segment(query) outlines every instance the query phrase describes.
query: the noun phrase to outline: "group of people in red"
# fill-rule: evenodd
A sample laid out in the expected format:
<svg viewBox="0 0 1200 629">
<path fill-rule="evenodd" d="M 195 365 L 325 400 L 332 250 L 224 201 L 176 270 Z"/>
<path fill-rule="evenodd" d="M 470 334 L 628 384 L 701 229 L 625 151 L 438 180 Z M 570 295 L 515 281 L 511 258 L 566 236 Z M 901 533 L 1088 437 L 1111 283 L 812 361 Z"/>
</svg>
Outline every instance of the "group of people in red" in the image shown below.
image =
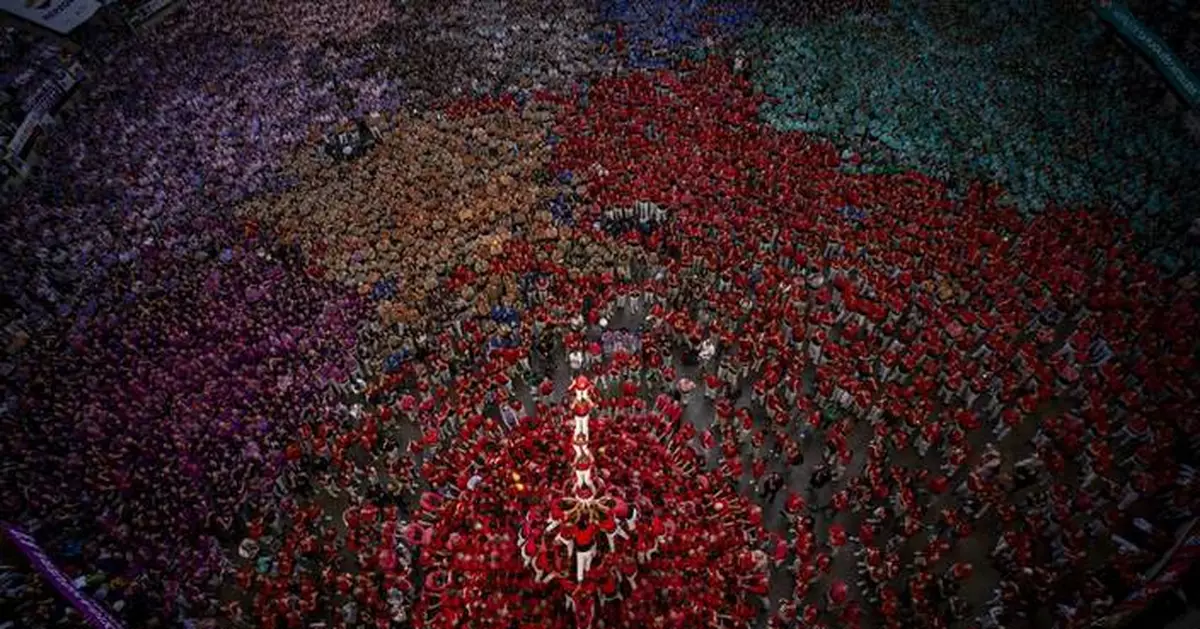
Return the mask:
<svg viewBox="0 0 1200 629">
<path fill-rule="evenodd" d="M 324 609 L 332 626 L 411 624 L 416 627 L 568 627 L 603 620 L 606 626 L 749 626 L 765 615 L 771 627 L 862 626 L 1019 627 L 1048 614 L 1058 627 L 1086 627 L 1114 613 L 1170 544 L 1173 527 L 1194 514 L 1193 469 L 1174 452 L 1196 436 L 1194 283 L 1163 279 L 1132 250 L 1119 219 L 1059 207 L 1027 220 L 996 203 L 1001 191 L 980 183 L 958 198 L 943 183 L 918 175 L 844 175 L 836 148 L 797 134 L 778 134 L 755 122 L 756 97 L 742 79 L 715 61 L 669 72 L 631 74 L 593 84 L 586 106 L 563 100 L 554 167 L 583 199 L 563 243 L 514 239 L 491 263 L 490 274 L 536 278 L 515 322 L 444 321 L 402 369 L 365 384 L 365 407 L 347 406 L 297 435 L 288 474 L 307 476 L 330 497 L 302 505 L 285 498 L 283 515 L 253 522 L 248 539 L 271 537 L 277 558 L 261 571 L 248 560 L 238 574 L 262 625 L 282 616 L 292 627 Z M 666 209 L 668 220 L 616 236 L 600 227 L 607 210 L 639 202 Z M 565 494 L 622 506 L 623 529 L 566 518 Z M 604 344 L 605 333 L 619 330 L 637 343 Z M 570 383 L 588 377 L 586 407 Z"/>
</svg>

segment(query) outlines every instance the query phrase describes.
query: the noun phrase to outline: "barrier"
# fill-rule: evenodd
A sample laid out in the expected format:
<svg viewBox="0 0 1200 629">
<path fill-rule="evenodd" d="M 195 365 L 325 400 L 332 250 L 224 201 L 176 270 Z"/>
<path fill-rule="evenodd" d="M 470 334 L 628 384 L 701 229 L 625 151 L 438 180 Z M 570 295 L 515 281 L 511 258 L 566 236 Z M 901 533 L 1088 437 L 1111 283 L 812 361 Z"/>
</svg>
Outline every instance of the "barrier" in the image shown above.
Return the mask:
<svg viewBox="0 0 1200 629">
<path fill-rule="evenodd" d="M 1200 533 L 1197 528 L 1197 520 L 1193 519 L 1177 532 L 1177 541 L 1171 549 L 1144 577 L 1143 585 L 1114 607 L 1110 615 L 1097 621 L 1093 626 L 1113 629 L 1122 625 L 1147 607 L 1155 598 L 1179 585 L 1196 560 L 1200 558 Z"/>
<path fill-rule="evenodd" d="M 32 536 L 16 526 L 5 522 L 0 522 L 0 529 L 18 550 L 22 552 L 35 570 L 48 580 L 55 590 L 81 614 L 94 629 L 122 629 L 122 625 L 94 601 L 77 589 L 71 579 L 58 568 Z"/>
<path fill-rule="evenodd" d="M 1164 41 L 1148 29 L 1142 22 L 1132 15 L 1125 3 L 1108 0 L 1097 0 L 1094 8 L 1099 16 L 1114 27 L 1119 34 L 1150 59 L 1171 85 L 1191 107 L 1196 107 L 1200 100 L 1200 81 L 1169 48 Z"/>
</svg>

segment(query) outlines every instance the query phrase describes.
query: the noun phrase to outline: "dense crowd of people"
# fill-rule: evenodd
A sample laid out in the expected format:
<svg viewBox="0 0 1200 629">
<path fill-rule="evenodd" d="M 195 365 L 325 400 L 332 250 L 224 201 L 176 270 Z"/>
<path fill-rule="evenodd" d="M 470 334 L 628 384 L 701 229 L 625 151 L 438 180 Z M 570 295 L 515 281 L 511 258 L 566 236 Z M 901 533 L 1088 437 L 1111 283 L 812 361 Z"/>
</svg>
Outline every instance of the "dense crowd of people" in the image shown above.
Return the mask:
<svg viewBox="0 0 1200 629">
<path fill-rule="evenodd" d="M 1040 211 L 1050 201 L 1066 205 L 1115 204 L 1135 219 L 1134 226 L 1156 248 L 1171 249 L 1173 257 L 1194 257 L 1194 247 L 1182 248 L 1176 240 L 1189 220 L 1186 208 L 1195 204 L 1198 157 L 1194 130 L 1189 138 L 1187 107 L 1138 55 L 1123 55 L 1110 26 L 1083 11 L 1066 12 L 1014 2 L 971 3 L 905 3 L 890 20 L 853 14 L 809 28 L 769 30 L 765 39 L 769 51 L 756 69 L 768 94 L 779 99 L 767 109 L 767 119 L 780 128 L 831 135 L 864 153 L 861 169 L 917 168 L 965 184 L 982 177 L 1004 185 L 1010 201 L 1028 214 Z M 844 42 L 831 53 L 832 42 Z"/>
<path fill-rule="evenodd" d="M 1197 285 L 1194 276 L 1167 277 L 1139 254 L 1125 219 L 1048 205 L 1032 220 L 1004 203 L 1005 189 L 983 179 L 959 191 L 928 173 L 861 173 L 855 149 L 761 121 L 769 102 L 741 54 L 669 55 L 680 38 L 712 54 L 743 14 L 697 3 L 658 12 L 614 2 L 598 34 L 584 9 L 519 2 L 486 7 L 355 1 L 270 9 L 254 3 L 172 16 L 153 39 L 123 53 L 49 151 L 47 166 L 5 225 L 6 346 L 0 517 L 28 529 L 84 591 L 132 627 L 795 627 L 1087 627 L 1116 615 L 1195 510 Z M 7 550 L 0 582 L 29 628 L 81 622 Z M 413 52 L 426 31 L 442 32 L 445 64 Z M 326 150 L 337 137 L 369 138 L 359 151 Z"/>
</svg>

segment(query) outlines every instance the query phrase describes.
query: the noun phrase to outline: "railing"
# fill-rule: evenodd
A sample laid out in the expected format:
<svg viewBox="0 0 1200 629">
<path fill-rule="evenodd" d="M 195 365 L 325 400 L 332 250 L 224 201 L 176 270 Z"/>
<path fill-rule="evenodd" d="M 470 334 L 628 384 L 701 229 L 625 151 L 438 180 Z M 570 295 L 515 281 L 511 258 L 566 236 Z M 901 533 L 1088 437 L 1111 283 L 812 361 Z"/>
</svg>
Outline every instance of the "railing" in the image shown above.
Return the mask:
<svg viewBox="0 0 1200 629">
<path fill-rule="evenodd" d="M 117 621 L 103 608 L 77 588 L 69 577 L 58 568 L 33 537 L 14 525 L 0 521 L 0 538 L 7 538 L 28 560 L 31 566 L 49 582 L 59 594 L 81 614 L 94 629 L 123 629 L 121 624 Z"/>
<path fill-rule="evenodd" d="M 1098 15 L 1112 26 L 1137 49 L 1148 57 L 1168 82 L 1184 99 L 1193 108 L 1200 104 L 1200 81 L 1170 49 L 1164 41 L 1151 31 L 1139 20 L 1131 14 L 1128 8 L 1123 2 L 1110 0 L 1097 0 L 1094 8 Z"/>
</svg>

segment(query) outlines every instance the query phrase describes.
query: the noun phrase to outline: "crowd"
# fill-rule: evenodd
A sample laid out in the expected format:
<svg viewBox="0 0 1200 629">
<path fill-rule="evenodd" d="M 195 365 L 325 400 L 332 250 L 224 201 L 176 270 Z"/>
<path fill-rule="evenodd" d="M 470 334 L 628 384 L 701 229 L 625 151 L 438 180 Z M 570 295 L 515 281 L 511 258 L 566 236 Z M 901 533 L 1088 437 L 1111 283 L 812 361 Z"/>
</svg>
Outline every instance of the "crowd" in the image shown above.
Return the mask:
<svg viewBox="0 0 1200 629">
<path fill-rule="evenodd" d="M 38 359 L 24 364 L 14 376 L 25 384 L 24 395 L 3 421 L 11 436 L 4 445 L 6 486 L 12 487 L 8 508 L 41 516 L 25 523 L 33 532 L 54 531 L 64 546 L 80 544 L 84 561 L 95 561 L 98 553 L 122 553 L 123 569 L 178 576 L 166 582 L 164 597 L 169 610 L 175 599 L 174 588 L 204 583 L 221 569 L 219 539 L 232 534 L 234 519 L 274 477 L 283 460 L 283 440 L 307 420 L 305 415 L 325 399 L 326 382 L 345 380 L 357 367 L 346 357 L 354 342 L 359 300 L 307 279 L 252 240 L 243 245 L 215 246 L 210 259 L 177 256 L 168 248 L 142 252 L 147 257 L 120 304 L 89 304 L 90 318 L 64 338 L 35 338 L 30 349 Z M 186 588 L 178 591 L 186 600 L 199 601 L 198 593 Z"/>
<path fill-rule="evenodd" d="M 557 58 L 545 80 L 510 74 L 555 51 L 522 23 L 502 32 L 476 28 L 480 14 L 537 21 L 525 3 L 481 11 L 368 2 L 301 5 L 250 25 L 189 11 L 140 50 L 58 142 L 81 152 L 50 169 L 8 223 L 5 255 L 32 275 L 5 278 L 12 310 L 45 310 L 57 324 L 9 326 L 2 460 L 3 517 L 29 529 L 89 594 L 132 626 L 445 627 L 695 626 L 1084 627 L 1113 615 L 1195 512 L 1195 277 L 1168 279 L 1138 253 L 1128 223 L 1112 214 L 1049 206 L 1030 219 L 1004 203 L 1004 187 L 979 181 L 959 191 L 928 173 L 860 173 L 855 149 L 761 123 L 762 108 L 779 106 L 748 80 L 740 56 L 622 72 L 645 57 L 598 56 L 589 70 Z M 416 71 L 391 46 L 410 46 L 413 21 L 465 37 L 495 37 L 495 52 Z M 33 575 L 3 576 L 0 584 L 35 600 L 29 627 L 79 621 L 53 606 Z M 322 145 L 361 118 L 375 143 L 353 159 L 334 160 Z M 561 6 L 542 31 L 578 37 L 587 13 Z M 446 68 L 462 70 L 442 93 L 430 87 Z M 629 52 L 620 18 L 606 46 Z M 59 198 L 50 191 L 54 175 L 79 184 Z M 437 109 L 391 112 L 402 97 Z M 265 6 L 246 5 L 229 15 L 259 15 Z M 697 12 L 663 12 L 660 25 Z"/>
<path fill-rule="evenodd" d="M 353 294 L 305 277 L 294 250 L 278 246 L 274 238 L 225 222 L 221 204 L 280 185 L 275 170 L 310 133 L 355 113 L 343 109 L 347 86 L 321 81 L 305 59 L 336 63 L 312 43 L 313 19 L 327 28 L 336 16 L 318 11 L 323 4 L 269 22 L 277 31 L 266 37 L 252 23 L 221 20 L 230 7 L 177 13 L 161 30 L 115 53 L 112 67 L 90 66 L 89 92 L 73 118 L 49 140 L 43 166 L 4 217 L 4 426 L 12 437 L 4 442 L 5 517 L 18 520 L 83 579 L 103 580 L 108 601 L 136 626 L 171 623 L 178 613 L 203 614 L 224 569 L 224 539 L 237 519 L 275 479 L 284 454 L 276 445 L 328 399 L 325 383 L 352 372 L 352 346 L 362 304 Z M 395 105 L 396 88 L 338 66 L 355 87 L 354 106 L 381 110 Z M 339 27 L 352 22 L 336 14 Z"/>
<path fill-rule="evenodd" d="M 800 29 L 771 25 L 761 34 L 762 58 L 754 69 L 756 81 L 773 100 L 764 113 L 776 128 L 819 133 L 859 152 L 863 159 L 852 168 L 874 173 L 916 167 L 962 187 L 981 179 L 998 182 L 1006 188 L 1006 201 L 1026 213 L 1038 212 L 1050 202 L 1076 207 L 1111 207 L 1127 214 L 1160 265 L 1195 269 L 1195 243 L 1183 240 L 1198 193 L 1196 133 L 1186 125 L 1193 116 L 1149 64 L 1122 48 L 1113 29 L 1076 5 L 1033 7 L 1020 2 L 958 3 L 902 3 L 892 13 L 854 13 Z M 1154 15 L 1142 9 L 1135 15 Z"/>
<path fill-rule="evenodd" d="M 698 0 L 676 3 L 631 2 L 627 0 L 606 0 L 599 3 L 598 16 L 608 26 L 599 33 L 600 40 L 605 44 L 605 51 L 624 67 L 644 69 L 669 67 L 674 59 L 682 54 L 689 56 L 701 55 L 715 46 L 733 41 L 741 30 L 758 18 L 758 8 L 751 3 Z M 827 3 L 820 3 L 818 11 L 834 11 Z"/>
<path fill-rule="evenodd" d="M 1061 623 L 1082 625 L 1097 619 L 1153 556 L 1142 541 L 1110 556 L 1104 549 L 1132 534 L 1137 517 L 1154 521 L 1153 544 L 1191 513 L 1191 473 L 1176 456 L 1177 445 L 1194 441 L 1195 419 L 1186 406 L 1195 330 L 1188 325 L 1196 286 L 1188 280 L 1162 294 L 1152 266 L 1137 260 L 1119 220 L 1058 209 L 1029 223 L 995 205 L 1000 189 L 976 186 L 963 200 L 952 201 L 943 184 L 918 176 L 851 176 L 842 174 L 837 150 L 760 129 L 753 122 L 753 101 L 732 96 L 746 87 L 732 81 L 726 94 L 700 91 L 690 103 L 680 92 L 721 83 L 708 74 L 690 79 L 632 77 L 610 92 L 592 89 L 593 108 L 566 123 L 592 132 L 572 134 L 556 153 L 558 167 L 591 174 L 586 191 L 601 208 L 639 197 L 671 209 L 683 242 L 660 244 L 677 255 L 678 282 L 664 288 L 688 306 L 671 324 L 698 355 L 706 338 L 721 349 L 714 376 L 703 378 L 714 399 L 731 392 L 783 428 L 756 433 L 750 414 L 726 404 L 731 440 L 745 440 L 762 458 L 745 461 L 752 476 L 763 479 L 772 459 L 799 436 L 826 444 L 819 466 L 832 470 L 819 497 L 827 517 L 806 541 L 797 570 L 808 571 L 847 542 L 838 531 L 860 531 L 854 549 L 863 563 L 859 593 L 881 611 L 906 607 L 934 626 L 970 607 L 945 610 L 954 588 L 934 588 L 957 549 L 982 535 L 994 552 L 999 596 L 977 611 L 1005 627 L 1037 608 L 1018 604 L 1038 595 L 1057 602 Z M 799 595 L 813 585 L 833 586 L 818 573 L 797 579 Z M 909 572 L 906 582 L 877 565 L 894 553 L 892 564 Z M 706 102 L 723 102 L 721 113 L 687 108 Z M 887 602 L 898 582 L 908 586 L 901 601 Z M 791 503 L 801 524 L 806 516 L 803 497 Z M 1001 515 L 1002 526 L 976 519 L 989 512 Z M 658 141 L 645 142 L 643 128 L 655 128 Z M 969 578 L 961 565 L 951 576 Z M 736 323 L 714 324 L 724 314 Z"/>
<path fill-rule="evenodd" d="M 549 105 L 535 102 L 518 114 L 511 107 L 516 101 L 503 100 L 421 116 L 398 115 L 387 123 L 379 147 L 355 163 L 332 167 L 329 161 L 315 155 L 298 160 L 290 172 L 300 184 L 282 194 L 251 199 L 236 209 L 241 219 L 270 226 L 273 232 L 307 252 L 311 274 L 337 282 L 373 300 L 384 324 L 395 321 L 409 325 L 451 314 L 426 312 L 427 299 L 447 272 L 486 274 L 485 258 L 522 230 L 533 229 L 541 187 L 535 176 L 549 160 L 545 123 L 554 115 Z M 448 307 L 485 313 L 496 302 L 484 293 Z M 515 288 L 509 286 L 509 299 L 515 299 Z"/>
</svg>

